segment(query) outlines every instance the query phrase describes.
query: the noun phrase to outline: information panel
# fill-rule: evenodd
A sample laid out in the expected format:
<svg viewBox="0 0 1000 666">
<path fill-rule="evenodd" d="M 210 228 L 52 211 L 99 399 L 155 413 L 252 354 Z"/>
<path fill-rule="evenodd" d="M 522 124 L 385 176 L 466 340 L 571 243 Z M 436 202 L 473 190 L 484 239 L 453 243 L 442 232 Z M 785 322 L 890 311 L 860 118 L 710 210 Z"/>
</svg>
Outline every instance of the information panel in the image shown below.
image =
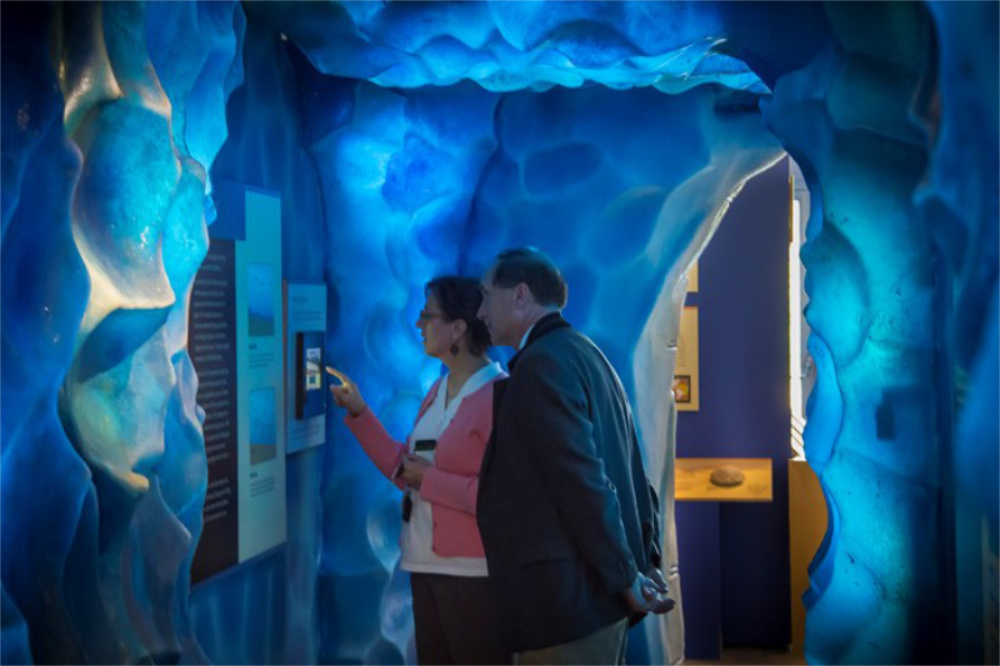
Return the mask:
<svg viewBox="0 0 1000 666">
<path fill-rule="evenodd" d="M 205 411 L 204 435 L 208 465 L 208 486 L 203 514 L 204 528 L 192 566 L 192 582 L 197 582 L 283 543 L 286 538 L 285 493 L 285 439 L 283 331 L 281 276 L 281 209 L 278 194 L 224 181 L 216 183 L 215 199 L 220 216 L 211 227 L 208 254 L 194 281 L 189 323 L 189 349 L 199 380 L 197 402 Z"/>
<path fill-rule="evenodd" d="M 324 357 L 326 330 L 326 308 L 327 290 L 325 284 L 304 284 L 288 283 L 286 299 L 288 349 L 286 386 L 287 404 L 286 415 L 288 427 L 287 452 L 291 454 L 306 448 L 324 444 L 326 429 L 326 408 L 329 398 L 324 367 L 326 361 Z"/>
<path fill-rule="evenodd" d="M 282 308 L 280 199 L 276 195 L 248 188 L 245 192 L 246 241 L 237 254 L 237 269 L 245 278 L 244 289 L 237 289 L 237 302 L 246 330 L 243 361 L 247 380 L 239 383 L 241 404 L 248 406 L 240 413 L 239 481 L 239 554 L 241 562 L 284 542 L 286 538 L 284 380 L 282 343 L 284 338 Z"/>
<path fill-rule="evenodd" d="M 192 580 L 197 581 L 236 564 L 238 560 L 238 506 L 236 501 L 237 473 L 237 379 L 235 242 L 227 239 L 212 239 L 205 259 L 193 283 L 190 308 L 189 352 L 199 378 L 197 401 L 205 412 L 203 431 L 209 478 L 203 513 L 204 529 L 192 568 Z"/>
</svg>

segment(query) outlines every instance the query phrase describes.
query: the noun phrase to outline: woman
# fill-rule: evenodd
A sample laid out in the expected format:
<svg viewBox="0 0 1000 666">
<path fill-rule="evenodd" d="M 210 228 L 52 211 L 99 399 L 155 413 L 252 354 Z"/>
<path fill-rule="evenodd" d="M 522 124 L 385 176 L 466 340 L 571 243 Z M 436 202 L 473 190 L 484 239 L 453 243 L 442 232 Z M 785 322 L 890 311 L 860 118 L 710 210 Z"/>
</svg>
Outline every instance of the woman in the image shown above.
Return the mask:
<svg viewBox="0 0 1000 666">
<path fill-rule="evenodd" d="M 417 656 L 420 664 L 509 664 L 510 656 L 503 647 L 487 575 L 487 566 L 475 516 L 480 467 L 492 427 L 493 383 L 506 374 L 484 355 L 491 341 L 484 323 L 476 317 L 482 298 L 478 280 L 451 276 L 430 280 L 425 289 L 425 305 L 415 325 L 421 330 L 425 354 L 443 361 L 449 372 L 432 385 L 420 408 L 414 428 L 405 444 L 394 442 L 367 406 L 353 380 L 332 368 L 327 369 L 343 383 L 330 387 L 336 404 L 348 410 L 345 422 L 379 470 L 404 490 L 401 568 L 411 573 Z"/>
</svg>

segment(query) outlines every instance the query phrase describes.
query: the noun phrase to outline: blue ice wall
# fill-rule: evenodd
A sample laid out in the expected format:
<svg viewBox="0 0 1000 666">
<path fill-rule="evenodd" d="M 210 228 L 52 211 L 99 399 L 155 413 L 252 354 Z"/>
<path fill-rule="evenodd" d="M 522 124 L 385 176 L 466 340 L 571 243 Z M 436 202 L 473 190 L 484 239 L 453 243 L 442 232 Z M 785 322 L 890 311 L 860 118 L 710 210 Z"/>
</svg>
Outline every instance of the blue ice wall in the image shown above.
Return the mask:
<svg viewBox="0 0 1000 666">
<path fill-rule="evenodd" d="M 5 590 L 0 587 L 0 614 L 2 614 L 2 628 L 0 628 L 0 658 L 6 663 L 31 664 L 33 661 L 29 645 L 28 628 L 26 621 L 10 599 Z"/>
<path fill-rule="evenodd" d="M 819 376 L 809 404 L 805 452 L 823 487 L 829 510 L 829 530 L 811 569 L 811 588 L 806 597 L 806 657 L 813 663 L 943 663 L 949 654 L 947 508 L 942 491 L 947 452 L 943 436 L 951 426 L 938 408 L 935 386 L 941 385 L 939 350 L 941 342 L 935 323 L 943 317 L 929 233 L 918 221 L 912 198 L 926 165 L 927 140 L 907 112 L 928 63 L 929 18 L 923 6 L 905 4 L 829 5 L 825 7 L 834 38 L 808 66 L 777 79 L 773 100 L 765 105 L 765 119 L 803 169 L 814 202 L 802 256 L 810 302 L 805 315 L 812 329 L 809 345 Z"/>
<path fill-rule="evenodd" d="M 194 376 L 185 350 L 187 293 L 213 218 L 209 173 L 281 190 L 288 278 L 327 280 L 331 287 L 329 353 L 355 375 L 393 432 L 403 435 L 437 367 L 421 358 L 412 326 L 427 277 L 446 271 L 478 272 L 501 246 L 532 241 L 555 253 L 572 280 L 570 317 L 605 346 L 633 394 L 651 468 L 670 516 L 673 410 L 665 407 L 685 268 L 708 243 L 735 188 L 785 147 L 797 158 L 814 192 L 807 263 L 818 378 L 806 443 L 830 500 L 832 529 L 814 565 L 806 650 L 816 662 L 941 661 L 982 637 L 983 552 L 996 554 L 997 438 L 997 141 L 996 5 L 987 3 L 819 3 L 246 3 L 255 51 L 242 89 L 244 6 L 233 3 L 3 3 L 1 396 L 3 659 L 66 663 L 159 660 L 396 662 L 411 658 L 407 581 L 397 573 L 397 495 L 374 473 L 335 419 L 326 449 L 289 461 L 289 526 L 300 533 L 284 551 L 188 594 L 187 568 L 199 533 L 205 469 Z M 675 660 L 680 613 L 643 623 L 651 659 Z M 776 93 L 765 108 L 768 136 L 755 109 L 766 88 Z M 241 614 L 262 598 L 268 611 L 261 620 Z M 306 54 L 288 56 L 276 30 Z M 233 137 L 214 173 L 210 167 L 230 131 Z M 666 530 L 667 561 L 676 562 L 676 543 Z M 241 95 L 227 118 L 221 109 L 230 95 Z"/>
<path fill-rule="evenodd" d="M 87 580 L 93 575 L 96 505 L 89 470 L 64 434 L 57 408 L 59 390 L 73 357 L 74 342 L 89 290 L 89 282 L 71 232 L 70 209 L 73 188 L 80 171 L 80 151 L 67 139 L 62 123 L 63 103 L 55 73 L 48 59 L 45 36 L 55 15 L 52 6 L 20 4 L 4 8 L 2 26 L 2 226 L 0 319 L 2 326 L 0 357 L 3 373 L 0 385 L 0 440 L 2 444 L 0 499 L 3 599 L 3 656 L 45 662 L 83 662 L 85 645 L 73 637 L 74 625 L 80 624 L 79 607 L 95 589 Z M 72 567 L 65 566 L 72 553 L 83 553 Z M 48 486 L 48 492 L 38 493 L 40 483 Z M 16 630 L 19 623 L 31 632 Z"/>
<path fill-rule="evenodd" d="M 917 223 L 912 197 L 926 163 L 927 143 L 921 128 L 913 123 L 908 106 L 924 82 L 931 56 L 929 20 L 921 5 L 840 7 L 817 5 L 704 5 L 701 27 L 734 40 L 720 51 L 743 55 L 770 85 L 783 87 L 769 108 L 769 127 L 798 158 L 817 193 L 810 244 L 803 256 L 811 272 L 813 348 L 823 373 L 811 407 L 810 450 L 834 508 L 831 533 L 815 565 L 809 657 L 826 662 L 940 659 L 949 652 L 954 628 L 937 609 L 952 607 L 950 473 L 937 463 L 950 459 L 951 413 L 935 385 L 949 385 L 943 330 L 951 312 L 939 300 L 941 286 L 927 229 Z M 365 5 L 326 7 L 309 17 L 282 23 L 321 71 L 402 86 L 448 83 L 464 74 L 492 91 L 544 90 L 552 80 L 535 84 L 525 78 L 531 66 L 507 65 L 510 79 L 492 77 L 500 56 L 466 55 L 461 43 L 495 44 L 492 28 L 480 24 L 483 7 Z M 599 197 L 606 180 L 587 180 L 601 168 L 605 152 L 572 143 L 536 150 L 531 141 L 545 145 L 552 137 L 534 129 L 545 124 L 530 113 L 518 115 L 510 145 L 530 147 L 509 165 L 503 122 L 510 96 L 497 106 L 498 151 L 484 174 L 470 220 L 470 249 L 462 264 L 474 273 L 485 256 L 507 239 L 544 238 L 547 228 L 559 229 L 558 203 L 545 208 L 539 201 L 580 196 L 579 182 L 592 183 Z M 557 77 L 581 50 L 559 39 L 572 32 L 602 45 L 605 65 L 626 50 L 612 33 L 635 7 L 621 2 L 616 8 L 561 5 L 559 10 L 517 6 L 529 19 L 509 33 L 501 12 L 492 18 L 503 40 L 537 56 L 536 46 L 559 42 L 565 61 L 552 65 Z M 634 367 L 659 367 L 649 359 L 669 361 L 670 307 L 658 307 L 648 319 L 634 358 Z M 673 268 L 685 266 L 711 236 L 711 223 L 677 240 L 657 236 L 659 249 L 676 242 Z M 551 232 L 567 250 L 549 248 L 573 265 L 583 232 L 575 228 L 573 234 Z M 656 305 L 676 306 L 677 275 L 667 275 Z M 670 431 L 670 417 L 652 408 L 645 433 Z M 506 168 L 511 186 L 500 185 L 499 205 L 490 206 L 490 181 Z M 992 452 L 997 445 L 990 426 L 979 420 L 972 429 Z M 343 38 L 329 46 L 316 35 L 327 27 Z M 359 74 L 345 52 L 365 54 L 357 61 L 373 69 Z M 667 352 L 643 350 L 645 343 L 666 338 Z M 928 609 L 923 600 L 926 583 L 940 605 Z M 876 515 L 891 526 L 871 540 Z M 627 267 L 626 253 L 598 266 Z M 620 243 L 643 238 L 642 230 L 614 237 Z M 605 340 L 597 322 L 595 336 L 615 353 L 618 342 Z M 586 268 L 570 276 L 591 289 Z M 987 256 L 979 266 L 989 272 L 996 262 Z M 509 206 L 514 212 L 497 217 L 494 210 Z M 572 311 L 570 315 L 589 320 L 589 311 Z M 775 32 L 789 35 L 789 40 L 773 40 Z M 657 372 L 644 376 L 655 387 Z M 463 69 L 471 59 L 480 69 Z M 569 102 L 569 117 L 580 108 Z M 593 208 L 578 212 L 584 221 Z"/>
<path fill-rule="evenodd" d="M 330 355 L 360 383 L 368 401 L 398 436 L 406 435 L 422 394 L 441 370 L 439 364 L 422 356 L 413 322 L 423 301 L 422 284 L 434 274 L 457 271 L 478 276 L 499 249 L 528 242 L 547 248 L 562 266 L 573 289 L 567 316 L 603 346 L 633 394 L 648 387 L 647 370 L 640 385 L 634 380 L 632 349 L 637 346 L 669 273 L 696 238 L 705 240 L 730 194 L 748 174 L 779 156 L 778 144 L 763 131 L 759 117 L 719 90 L 703 88 L 678 98 L 649 89 L 615 93 L 604 88 L 495 95 L 469 85 L 403 92 L 342 79 L 319 80 L 313 100 L 325 100 L 325 113 L 309 115 L 330 220 L 328 279 L 335 291 L 331 319 Z M 398 658 L 404 654 L 410 631 L 407 595 L 397 572 L 398 492 L 377 473 L 340 423 L 336 423 L 326 463 L 323 572 L 331 587 L 323 595 L 350 627 L 329 626 L 321 657 L 341 659 Z M 346 614 L 347 598 L 383 598 L 381 609 Z M 648 455 L 663 468 L 666 432 Z M 679 613 L 676 628 L 662 627 L 663 632 L 680 633 Z M 348 505 L 362 510 L 356 513 L 334 509 Z M 649 622 L 658 643 L 661 631 Z"/>
<path fill-rule="evenodd" d="M 940 93 L 922 95 L 915 110 L 927 128 L 932 148 L 930 162 L 916 200 L 933 239 L 950 317 L 941 325 L 947 367 L 954 369 L 953 391 L 943 391 L 942 400 L 955 419 L 949 464 L 954 473 L 950 488 L 955 500 L 955 593 L 958 657 L 962 663 L 988 663 L 1000 658 L 995 632 L 984 641 L 980 629 L 996 622 L 996 601 L 983 604 L 983 593 L 996 588 L 996 578 L 984 572 L 983 556 L 996 558 L 998 551 L 998 429 L 997 406 L 1000 401 L 1000 366 L 998 318 L 998 252 L 1000 248 L 998 205 L 1000 182 L 998 91 L 1000 65 L 994 56 L 998 47 L 997 23 L 1000 17 L 996 3 L 930 3 L 940 55 L 935 78 Z"/>
<path fill-rule="evenodd" d="M 423 285 L 434 275 L 458 271 L 463 233 L 481 172 L 496 147 L 493 122 L 497 97 L 471 84 L 403 93 L 356 81 L 326 78 L 316 83 L 313 107 L 306 119 L 312 152 L 319 167 L 328 221 L 326 278 L 331 288 L 328 358 L 360 383 L 364 396 L 392 434 L 403 438 L 408 432 L 424 392 L 440 372 L 440 364 L 423 355 L 414 321 L 423 304 Z M 406 658 L 412 630 L 408 578 L 398 572 L 399 492 L 373 467 L 337 415 L 330 422 L 330 443 L 325 450 L 323 489 L 323 543 L 319 602 L 322 615 L 320 660 L 326 662 L 400 663 Z M 358 599 L 370 599 L 370 605 L 359 605 Z"/>
<path fill-rule="evenodd" d="M 317 563 L 320 550 L 320 485 L 323 449 L 305 449 L 286 458 L 287 543 L 278 550 L 197 585 L 191 595 L 191 620 L 205 653 L 213 663 L 315 663 L 318 646 L 319 616 L 316 605 Z M 312 157 L 306 152 L 302 129 L 299 88 L 289 51 L 295 51 L 276 32 L 253 21 L 251 13 L 245 32 L 242 64 L 244 83 L 230 96 L 225 117 L 228 138 L 220 150 L 210 173 L 213 179 L 237 182 L 281 193 L 282 240 L 282 277 L 291 282 L 322 282 L 324 278 L 324 239 L 326 234 L 317 171 Z"/>
<path fill-rule="evenodd" d="M 187 620 L 188 569 L 198 533 L 204 492 L 204 455 L 194 391 L 196 381 L 186 353 L 187 291 L 205 250 L 205 164 L 218 148 L 227 78 L 237 49 L 242 14 L 234 2 L 205 5 L 123 3 L 20 6 L 4 12 L 4 78 L 3 403 L 3 586 L 11 604 L 25 617 L 33 660 L 61 663 L 201 660 Z M 187 47 L 173 51 L 155 72 L 164 42 L 146 39 L 147 20 L 169 44 L 171 29 L 185 36 Z M 188 112 L 191 121 L 173 124 L 172 109 Z M 61 66 L 54 71 L 49 49 Z"/>
</svg>

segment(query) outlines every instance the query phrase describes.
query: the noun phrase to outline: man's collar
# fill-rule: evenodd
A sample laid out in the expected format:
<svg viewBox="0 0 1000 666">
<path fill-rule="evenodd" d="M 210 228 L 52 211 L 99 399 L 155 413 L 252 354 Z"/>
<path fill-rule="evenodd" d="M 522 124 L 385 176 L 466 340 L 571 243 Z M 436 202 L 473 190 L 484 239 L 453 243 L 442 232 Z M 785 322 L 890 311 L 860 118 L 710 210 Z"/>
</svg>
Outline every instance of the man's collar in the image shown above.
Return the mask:
<svg viewBox="0 0 1000 666">
<path fill-rule="evenodd" d="M 518 351 L 508 362 L 508 367 L 509 371 L 513 371 L 514 366 L 524 349 L 535 341 L 550 332 L 559 328 L 571 326 L 562 316 L 560 311 L 555 311 L 544 316 L 535 322 L 526 334 L 521 346 Z"/>
<path fill-rule="evenodd" d="M 522 337 L 516 349 L 518 352 L 523 349 L 527 342 L 529 336 L 532 331 L 535 327 L 539 320 L 531 324 Z"/>
</svg>

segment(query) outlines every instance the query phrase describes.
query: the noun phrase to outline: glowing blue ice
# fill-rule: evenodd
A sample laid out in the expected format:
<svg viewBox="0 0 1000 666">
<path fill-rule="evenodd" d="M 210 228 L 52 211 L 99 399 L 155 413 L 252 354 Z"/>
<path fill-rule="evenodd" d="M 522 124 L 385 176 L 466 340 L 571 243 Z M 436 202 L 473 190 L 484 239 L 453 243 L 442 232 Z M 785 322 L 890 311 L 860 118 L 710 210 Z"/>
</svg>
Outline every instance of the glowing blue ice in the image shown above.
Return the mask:
<svg viewBox="0 0 1000 666">
<path fill-rule="evenodd" d="M 765 104 L 765 119 L 803 169 L 812 195 L 813 209 L 802 254 L 810 303 L 805 313 L 812 329 L 810 348 L 817 366 L 818 382 L 809 404 L 805 451 L 823 486 L 828 505 L 830 530 L 813 564 L 811 589 L 807 595 L 806 652 L 811 663 L 906 663 L 948 660 L 946 535 L 941 526 L 945 415 L 939 412 L 934 388 L 942 382 L 939 339 L 934 322 L 943 315 L 930 238 L 918 221 L 911 197 L 926 165 L 926 141 L 920 127 L 908 119 L 908 106 L 927 62 L 927 15 L 916 5 L 827 6 L 834 38 L 807 67 L 778 78 L 773 99 Z M 893 42 L 882 32 L 860 26 L 891 26 Z"/>
<path fill-rule="evenodd" d="M 668 272 L 693 259 L 692 242 L 706 242 L 729 195 L 747 175 L 779 156 L 778 144 L 762 129 L 757 113 L 731 110 L 726 95 L 705 88 L 680 99 L 649 90 L 618 93 L 601 88 L 498 97 L 469 86 L 404 93 L 346 81 L 323 94 L 340 104 L 328 112 L 340 121 L 313 146 L 323 179 L 327 202 L 341 213 L 330 246 L 330 274 L 338 303 L 330 345 L 334 361 L 359 380 L 368 401 L 398 436 L 407 433 L 420 397 L 439 372 L 439 364 L 422 357 L 413 321 L 423 301 L 421 284 L 434 274 L 457 271 L 477 276 L 499 249 L 531 242 L 552 250 L 574 288 L 568 316 L 600 342 L 644 407 L 640 417 L 649 430 L 650 460 L 666 475 L 668 423 L 659 421 L 655 397 L 646 388 L 670 375 L 669 364 L 634 383 L 631 350 L 638 345 L 651 311 L 661 299 L 666 310 L 680 301 L 661 294 Z M 395 539 L 398 493 L 381 478 L 338 423 L 328 471 L 326 526 L 329 534 L 368 532 L 369 543 L 347 539 L 330 540 L 324 548 L 324 576 L 371 576 L 371 589 L 378 594 L 399 557 Z M 679 650 L 681 630 L 678 614 L 668 629 Z M 667 313 L 650 336 L 670 335 Z M 338 658 L 363 658 L 343 643 Z M 366 631 L 377 637 L 378 627 L 354 628 L 354 639 Z M 348 504 L 363 511 L 358 515 L 333 509 Z M 676 553 L 671 549 L 667 561 L 676 564 Z M 356 521 L 368 514 L 367 526 Z"/>
<path fill-rule="evenodd" d="M 998 283 L 1000 160 L 998 156 L 998 92 L 1000 65 L 991 55 L 998 49 L 997 25 L 1000 9 L 996 3 L 954 4 L 936 1 L 929 6 L 938 28 L 940 107 L 928 96 L 919 111 L 930 129 L 933 150 L 924 189 L 917 195 L 944 268 L 951 278 L 954 316 L 946 330 L 955 348 L 948 351 L 955 366 L 954 399 L 958 409 L 950 459 L 955 475 L 956 589 L 959 662 L 983 663 L 997 659 L 997 643 L 983 640 L 978 627 L 988 626 L 996 609 L 982 603 L 981 591 L 995 588 L 983 567 L 983 553 L 998 554 L 998 470 L 1000 454 L 997 409 L 1000 398 L 1000 316 L 1000 287 Z"/>
<path fill-rule="evenodd" d="M 62 123 L 63 104 L 48 57 L 45 39 L 53 9 L 44 5 L 23 5 L 4 9 L 2 44 L 3 112 L 3 240 L 0 261 L 2 292 L 2 381 L 0 385 L 2 458 L 0 496 L 5 632 L 9 623 L 8 608 L 17 612 L 27 626 L 31 657 L 37 662 L 83 662 L 85 647 L 73 638 L 71 629 L 88 608 L 86 596 L 97 593 L 92 583 L 94 556 L 87 552 L 96 539 L 94 519 L 82 520 L 96 510 L 89 471 L 66 437 L 57 411 L 58 391 L 72 359 L 75 337 L 90 287 L 72 236 L 69 213 L 72 191 L 80 166 L 79 152 L 66 138 Z M 75 552 L 75 566 L 65 569 L 66 561 Z M 92 627 L 100 626 L 100 617 L 94 617 Z M 49 491 L 37 492 L 41 484 Z"/>
<path fill-rule="evenodd" d="M 288 543 L 280 550 L 194 588 L 190 598 L 190 622 L 208 659 L 216 663 L 315 663 L 319 652 L 320 630 L 338 629 L 339 621 L 319 622 L 319 617 L 337 617 L 318 603 L 317 576 L 322 535 L 320 523 L 323 459 L 327 446 L 291 454 L 285 460 Z M 231 95 L 226 107 L 226 142 L 213 163 L 213 179 L 242 183 L 282 193 L 281 200 L 283 277 L 291 281 L 324 282 L 325 223 L 315 163 L 304 148 L 301 100 L 298 81 L 292 75 L 286 43 L 268 28 L 248 22 L 239 39 L 243 49 L 240 71 L 245 80 Z"/>
<path fill-rule="evenodd" d="M 192 41 L 170 60 L 182 73 L 157 80 L 145 41 L 146 5 L 139 2 L 63 7 L 53 16 L 65 65 L 60 71 L 14 72 L 4 80 L 23 87 L 23 122 L 5 115 L 23 136 L 45 137 L 49 159 L 32 168 L 32 151 L 23 151 L 18 161 L 29 166 L 17 191 L 4 182 L 4 200 L 19 196 L 4 237 L 4 403 L 4 588 L 27 620 L 34 659 L 51 662 L 116 662 L 200 658 L 187 621 L 188 569 L 204 496 L 204 455 L 193 390 L 196 381 L 186 354 L 186 292 L 205 251 L 205 167 L 192 159 L 189 147 L 208 157 L 213 149 L 181 127 L 172 132 L 171 108 L 184 108 L 188 92 L 217 88 L 235 52 L 234 3 L 219 3 L 183 17 L 184 5 L 153 6 L 154 21 L 181 29 Z M 49 61 L 44 39 L 36 31 L 33 45 L 5 32 L 5 70 L 10 62 L 6 48 L 43 49 L 32 65 Z M 208 123 L 223 107 L 198 109 L 199 95 L 187 108 Z M 65 96 L 65 128 L 79 150 L 65 143 L 60 88 Z M 17 342 L 21 330 L 45 344 Z M 43 381 L 26 382 L 15 379 L 29 371 Z M 47 97 L 31 99 L 32 90 L 44 90 Z M 82 156 L 79 183 L 74 175 Z"/>
<path fill-rule="evenodd" d="M 370 81 L 384 87 L 450 86 L 464 80 L 473 81 L 490 91 L 546 90 L 554 86 L 576 87 L 595 82 L 616 90 L 654 85 L 677 92 L 699 84 L 716 83 L 735 89 L 762 93 L 768 89 L 744 63 L 724 53 L 724 12 L 717 3 L 646 2 L 629 0 L 618 2 L 484 2 L 404 3 L 360 2 L 294 4 L 266 3 L 251 10 L 285 33 L 301 47 L 318 70 L 331 75 Z"/>
<path fill-rule="evenodd" d="M 472 85 L 402 94 L 363 83 L 340 81 L 324 92 L 334 105 L 325 110 L 340 120 L 332 128 L 318 115 L 327 131 L 315 130 L 312 151 L 319 168 L 328 210 L 338 210 L 336 228 L 329 234 L 327 275 L 333 298 L 329 361 L 359 381 L 366 399 L 396 436 L 407 434 L 422 395 L 439 373 L 440 364 L 424 357 L 414 323 L 423 303 L 423 284 L 436 274 L 457 271 L 463 232 L 481 171 L 495 149 L 493 119 L 497 98 Z M 328 447 L 324 485 L 324 540 L 321 569 L 335 595 L 328 599 L 340 618 L 353 602 L 338 592 L 347 581 L 362 597 L 381 600 L 369 613 L 351 616 L 349 628 L 324 636 L 323 655 L 333 660 L 402 660 L 412 628 L 398 581 L 390 582 L 398 560 L 399 492 L 374 469 L 338 418 L 332 420 L 332 446 Z"/>
<path fill-rule="evenodd" d="M 279 562 L 256 562 L 189 601 L 188 569 L 200 531 L 206 471 L 194 372 L 186 352 L 186 295 L 205 249 L 212 175 L 281 191 L 285 278 L 330 284 L 329 360 L 354 376 L 392 433 L 404 435 L 439 365 L 423 358 L 413 325 L 427 278 L 446 272 L 479 273 L 502 247 L 533 242 L 553 253 L 572 284 L 568 316 L 606 349 L 634 398 L 650 470 L 664 493 L 667 564 L 677 564 L 670 524 L 674 413 L 661 404 L 668 389 L 685 268 L 707 244 L 734 189 L 786 147 L 803 167 L 814 203 L 805 251 L 817 386 L 810 400 L 807 450 L 831 503 L 830 531 L 812 569 L 806 651 L 813 662 L 953 661 L 954 638 L 963 661 L 982 662 L 982 554 L 997 552 L 998 238 L 997 3 L 698 3 L 632 2 L 5 3 L 3 8 L 0 396 L 3 660 L 72 663 L 177 660 L 392 663 L 413 659 L 407 578 L 398 572 L 398 493 L 374 471 L 337 419 L 330 419 L 329 446 L 289 458 L 289 543 Z M 681 613 L 643 624 L 653 662 L 680 659 Z"/>
</svg>

